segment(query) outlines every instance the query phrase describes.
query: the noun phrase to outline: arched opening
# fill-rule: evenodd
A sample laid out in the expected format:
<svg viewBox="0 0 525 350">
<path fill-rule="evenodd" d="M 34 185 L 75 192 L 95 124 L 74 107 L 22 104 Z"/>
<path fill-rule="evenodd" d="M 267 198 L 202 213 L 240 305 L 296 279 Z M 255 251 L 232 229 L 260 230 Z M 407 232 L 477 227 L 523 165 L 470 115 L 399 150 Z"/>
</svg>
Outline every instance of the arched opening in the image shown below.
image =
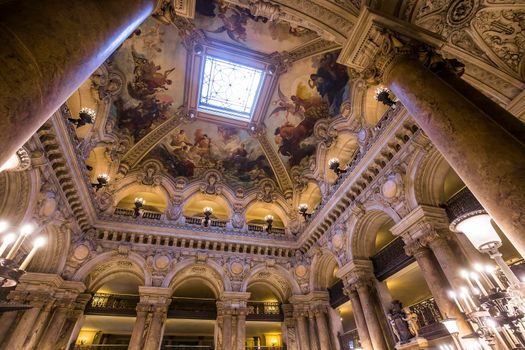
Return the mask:
<svg viewBox="0 0 525 350">
<path fill-rule="evenodd" d="M 200 225 L 200 219 L 204 218 L 204 208 L 209 207 L 213 211 L 210 217 L 221 221 L 227 221 L 230 217 L 230 205 L 224 197 L 220 196 L 197 193 L 187 200 L 183 207 L 183 214 L 186 218 L 187 223 L 189 218 L 197 218 Z"/>
<path fill-rule="evenodd" d="M 299 197 L 299 205 L 304 204 L 308 206 L 307 213 L 311 213 L 316 210 L 320 203 L 322 199 L 322 194 L 319 186 L 316 182 L 310 181 Z"/>
<path fill-rule="evenodd" d="M 339 160 L 341 169 L 345 169 L 347 165 L 350 161 L 358 148 L 357 138 L 352 134 L 344 133 L 340 133 L 337 138 L 336 144 L 329 149 L 326 155 L 326 161 L 324 165 L 324 172 L 326 175 L 326 181 L 331 184 L 332 184 L 337 180 L 338 176 L 334 171 L 330 169 L 329 160 L 335 158 Z"/>
<path fill-rule="evenodd" d="M 245 215 L 249 230 L 258 232 L 266 230 L 268 233 L 281 234 L 285 234 L 285 224 L 283 219 L 281 215 L 284 214 L 282 211 L 273 204 L 263 203 L 257 202 L 248 208 Z M 267 219 L 269 215 L 272 219 L 271 228 L 272 229 L 268 230 L 268 224 Z"/>
<path fill-rule="evenodd" d="M 142 198 L 144 201 L 142 208 L 145 212 L 162 213 L 165 211 L 167 204 L 165 199 L 161 195 L 151 192 L 139 191 L 128 195 L 121 199 L 117 205 L 117 208 L 121 209 L 132 210 L 136 207 L 135 202 L 137 198 Z"/>
<path fill-rule="evenodd" d="M 217 296 L 213 288 L 206 280 L 199 278 L 187 278 L 177 285 L 174 290 L 171 303 L 168 310 L 168 318 L 166 322 L 166 327 L 162 344 L 167 347 L 200 347 L 204 349 L 207 347 L 213 348 L 214 344 L 215 322 L 217 315 L 217 310 L 216 306 Z"/>
<path fill-rule="evenodd" d="M 282 328 L 282 323 L 284 319 L 279 293 L 272 284 L 261 282 L 256 282 L 248 285 L 247 292 L 251 293 L 248 303 L 248 314 L 246 320 L 246 345 L 248 348 L 269 347 L 279 347 L 283 345 Z"/>
<path fill-rule="evenodd" d="M 90 345 L 100 347 L 104 345 L 120 345 L 125 346 L 129 344 L 134 325 L 136 318 L 136 307 L 139 301 L 139 286 L 145 285 L 143 279 L 133 273 L 127 272 L 115 272 L 94 280 L 89 284 L 89 289 L 93 294 L 92 298 L 88 303 L 86 307 L 84 320 L 75 344 L 82 345 Z"/>
</svg>

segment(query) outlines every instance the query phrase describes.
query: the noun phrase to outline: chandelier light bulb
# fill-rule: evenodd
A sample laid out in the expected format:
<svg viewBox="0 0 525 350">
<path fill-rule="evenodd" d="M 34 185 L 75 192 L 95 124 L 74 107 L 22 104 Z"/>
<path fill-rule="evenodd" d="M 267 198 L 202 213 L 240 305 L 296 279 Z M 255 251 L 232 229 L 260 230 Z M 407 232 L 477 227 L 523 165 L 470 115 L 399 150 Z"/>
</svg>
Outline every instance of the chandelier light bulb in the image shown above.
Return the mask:
<svg viewBox="0 0 525 350">
<path fill-rule="evenodd" d="M 25 236 L 30 236 L 28 235 L 32 234 L 35 228 L 33 224 L 25 224 L 21 227 L 20 232 L 21 234 Z"/>
<path fill-rule="evenodd" d="M 1 221 L 0 222 L 0 233 L 1 233 L 5 232 L 8 228 L 9 227 L 9 223 L 7 221 L 3 220 Z"/>
<path fill-rule="evenodd" d="M 33 243 L 33 247 L 39 248 L 44 246 L 47 242 L 46 238 L 42 236 L 40 236 L 35 239 Z"/>
</svg>

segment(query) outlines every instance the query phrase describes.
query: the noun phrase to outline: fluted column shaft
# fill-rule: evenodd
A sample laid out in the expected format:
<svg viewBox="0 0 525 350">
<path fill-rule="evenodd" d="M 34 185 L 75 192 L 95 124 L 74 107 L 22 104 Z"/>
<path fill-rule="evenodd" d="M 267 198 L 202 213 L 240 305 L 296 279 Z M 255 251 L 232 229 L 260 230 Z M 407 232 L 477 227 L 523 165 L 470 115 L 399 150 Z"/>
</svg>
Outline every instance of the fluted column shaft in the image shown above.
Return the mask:
<svg viewBox="0 0 525 350">
<path fill-rule="evenodd" d="M 525 257 L 525 213 L 525 162 L 517 161 L 525 158 L 525 146 L 491 119 L 479 108 L 425 67 L 414 57 L 406 55 L 399 55 L 390 62 L 383 77 L 384 82 L 404 105 L 452 167 L 514 244 L 521 255 Z"/>
<path fill-rule="evenodd" d="M 239 314 L 237 316 L 237 330 L 236 345 L 236 349 L 240 350 L 244 350 L 246 346 L 245 347 L 246 341 L 246 311 L 248 310 L 240 310 Z"/>
<path fill-rule="evenodd" d="M 414 256 L 419 266 L 427 284 L 434 298 L 436 303 L 442 314 L 446 317 L 455 318 L 458 322 L 461 336 L 467 335 L 472 333 L 472 329 L 456 305 L 448 296 L 449 284 L 441 273 L 440 269 L 433 260 L 431 250 L 425 247 L 416 247 L 408 245 L 407 248 L 407 253 Z"/>
<path fill-rule="evenodd" d="M 233 338 L 232 329 L 232 316 L 231 314 L 227 314 L 223 316 L 223 329 L 222 346 L 223 346 L 221 350 L 232 349 L 233 349 L 232 338 Z"/>
<path fill-rule="evenodd" d="M 49 322 L 48 326 L 39 343 L 39 349 L 44 350 L 56 350 L 56 344 L 61 333 L 61 331 L 64 325 L 69 312 L 71 311 L 74 306 L 70 301 L 70 303 L 62 303 L 56 306 L 53 314 Z"/>
<path fill-rule="evenodd" d="M 309 344 L 309 333 L 308 329 L 307 320 L 305 316 L 303 315 L 300 315 L 296 316 L 298 338 L 299 347 L 300 345 L 300 350 L 308 350 L 310 349 Z"/>
<path fill-rule="evenodd" d="M 369 281 L 359 281 L 357 284 L 357 290 L 363 311 L 364 316 L 368 329 L 372 345 L 374 350 L 386 350 L 388 347 L 384 337 L 379 318 L 376 312 L 376 301 L 373 295 L 373 290 Z"/>
<path fill-rule="evenodd" d="M 310 350 L 319 350 L 319 342 L 318 335 L 316 330 L 316 326 L 314 316 L 312 313 L 309 313 L 308 321 L 309 323 L 309 332 Z"/>
<path fill-rule="evenodd" d="M 39 298 L 31 301 L 32 308 L 25 311 L 21 316 L 12 332 L 8 341 L 3 345 L 2 349 L 8 350 L 13 349 L 22 349 L 32 329 L 46 302 L 45 300 Z"/>
<path fill-rule="evenodd" d="M 138 304 L 136 310 L 137 310 L 136 315 L 135 322 L 133 328 L 128 350 L 138 350 L 142 349 L 143 345 L 144 338 L 144 327 L 146 322 L 146 318 L 148 314 L 149 305 L 144 305 Z"/>
<path fill-rule="evenodd" d="M 315 317 L 318 331 L 320 350 L 328 350 L 332 349 L 330 333 L 326 316 L 326 313 L 322 310 L 315 310 Z"/>
<path fill-rule="evenodd" d="M 164 305 L 155 305 L 153 308 L 151 324 L 146 336 L 143 349 L 146 350 L 158 350 L 162 341 L 165 327 L 165 323 L 167 318 L 167 305 L 163 304 Z"/>
<path fill-rule="evenodd" d="M 74 0 L 65 2 L 61 0 L 26 0 L 24 1 L 5 1 L 0 4 L 0 80 L 0 129 L 2 133 L 0 140 L 0 164 L 2 164 L 35 133 L 38 129 L 66 100 L 119 46 L 154 10 L 157 0 L 108 0 L 104 1 L 90 0 Z"/>
<path fill-rule="evenodd" d="M 356 289 L 352 288 L 349 292 L 349 296 L 352 306 L 352 308 L 361 346 L 365 350 L 373 350 L 371 345 L 369 332 L 359 297 Z"/>
</svg>

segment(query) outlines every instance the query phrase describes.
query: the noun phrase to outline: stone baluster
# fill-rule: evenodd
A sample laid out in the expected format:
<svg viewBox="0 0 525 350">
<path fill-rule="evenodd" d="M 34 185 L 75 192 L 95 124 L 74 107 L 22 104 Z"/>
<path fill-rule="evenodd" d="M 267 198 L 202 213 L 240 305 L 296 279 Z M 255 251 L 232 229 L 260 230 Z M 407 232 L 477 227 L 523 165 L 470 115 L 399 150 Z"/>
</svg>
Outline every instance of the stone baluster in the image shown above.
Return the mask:
<svg viewBox="0 0 525 350">
<path fill-rule="evenodd" d="M 163 336 L 168 307 L 171 301 L 171 291 L 169 288 L 153 287 L 143 287 L 139 287 L 140 300 L 137 306 L 137 314 L 128 350 L 157 350 L 160 346 Z"/>
<path fill-rule="evenodd" d="M 35 133 L 38 129 L 60 106 L 121 44 L 154 10 L 158 0 L 120 0 L 102 1 L 90 0 L 69 2 L 66 7 L 62 0 L 52 0 L 46 1 L 31 0 L 22 2 L 16 1 L 5 1 L 0 4 L 0 45 L 3 49 L 0 58 L 0 126 L 4 136 L 0 139 L 0 164 L 2 164 Z"/>
<path fill-rule="evenodd" d="M 461 93 L 433 72 L 441 64 L 454 64 L 453 61 L 443 59 L 430 47 L 438 47 L 444 44 L 440 38 L 409 23 L 391 19 L 365 9 L 361 13 L 356 25 L 343 48 L 339 61 L 361 72 L 363 78 L 377 81 L 381 80 L 395 95 L 413 117 L 418 124 L 498 225 L 514 244 L 521 255 L 525 256 L 525 171 L 525 163 L 518 160 L 525 159 L 525 145 L 516 137 L 505 130 L 508 126 L 503 127 L 488 116 L 483 105 L 475 105 L 480 102 L 472 99 L 460 88 Z"/>
</svg>

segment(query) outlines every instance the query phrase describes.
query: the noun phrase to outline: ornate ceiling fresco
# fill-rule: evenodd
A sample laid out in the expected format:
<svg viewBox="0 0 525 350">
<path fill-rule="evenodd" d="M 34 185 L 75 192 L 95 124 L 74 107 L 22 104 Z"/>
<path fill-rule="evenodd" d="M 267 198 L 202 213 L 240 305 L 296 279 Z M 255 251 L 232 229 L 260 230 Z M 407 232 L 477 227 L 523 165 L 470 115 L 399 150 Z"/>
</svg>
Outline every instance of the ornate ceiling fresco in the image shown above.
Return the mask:
<svg viewBox="0 0 525 350">
<path fill-rule="evenodd" d="M 76 128 L 76 134 L 80 141 L 77 151 L 85 161 L 92 184 L 102 172 L 110 176 L 109 184 L 92 195 L 97 211 L 112 216 L 120 207 L 132 212 L 135 196 L 146 199 L 145 209 L 168 223 L 185 224 L 181 218 L 202 216 L 204 205 L 214 210 L 212 218 L 228 222 L 228 229 L 248 231 L 246 225 L 252 223 L 263 226 L 265 215 L 274 215 L 276 226 L 288 228 L 286 233 L 313 232 L 316 225 L 309 225 L 297 212 L 298 205 L 303 203 L 332 222 L 337 219 L 324 208 L 340 185 L 337 174 L 328 166 L 330 158 L 338 158 L 342 168 L 355 169 L 373 143 L 381 141 L 380 130 L 385 127 L 385 120 L 399 118 L 400 113 L 376 100 L 376 86 L 362 80 L 349 68 L 337 63 L 359 15 L 360 1 L 260 0 L 196 0 L 192 9 L 178 16 L 168 7 L 145 21 L 67 103 L 74 117 L 83 106 L 96 110 L 96 123 Z M 522 1 L 500 0 L 462 0 L 444 1 L 409 0 L 405 1 L 367 1 L 367 5 L 443 36 L 443 54 L 460 59 L 466 66 L 464 79 L 504 106 L 510 106 L 518 117 L 525 115 L 525 107 L 518 102 L 524 87 L 524 33 Z M 199 102 L 203 63 L 209 55 L 261 70 L 262 80 L 253 112 L 248 118 L 229 118 L 223 113 L 201 112 Z M 241 83 L 224 78 L 231 95 Z M 358 193 L 364 182 L 356 178 L 351 191 Z M 369 181 L 371 176 L 359 174 Z"/>
</svg>

